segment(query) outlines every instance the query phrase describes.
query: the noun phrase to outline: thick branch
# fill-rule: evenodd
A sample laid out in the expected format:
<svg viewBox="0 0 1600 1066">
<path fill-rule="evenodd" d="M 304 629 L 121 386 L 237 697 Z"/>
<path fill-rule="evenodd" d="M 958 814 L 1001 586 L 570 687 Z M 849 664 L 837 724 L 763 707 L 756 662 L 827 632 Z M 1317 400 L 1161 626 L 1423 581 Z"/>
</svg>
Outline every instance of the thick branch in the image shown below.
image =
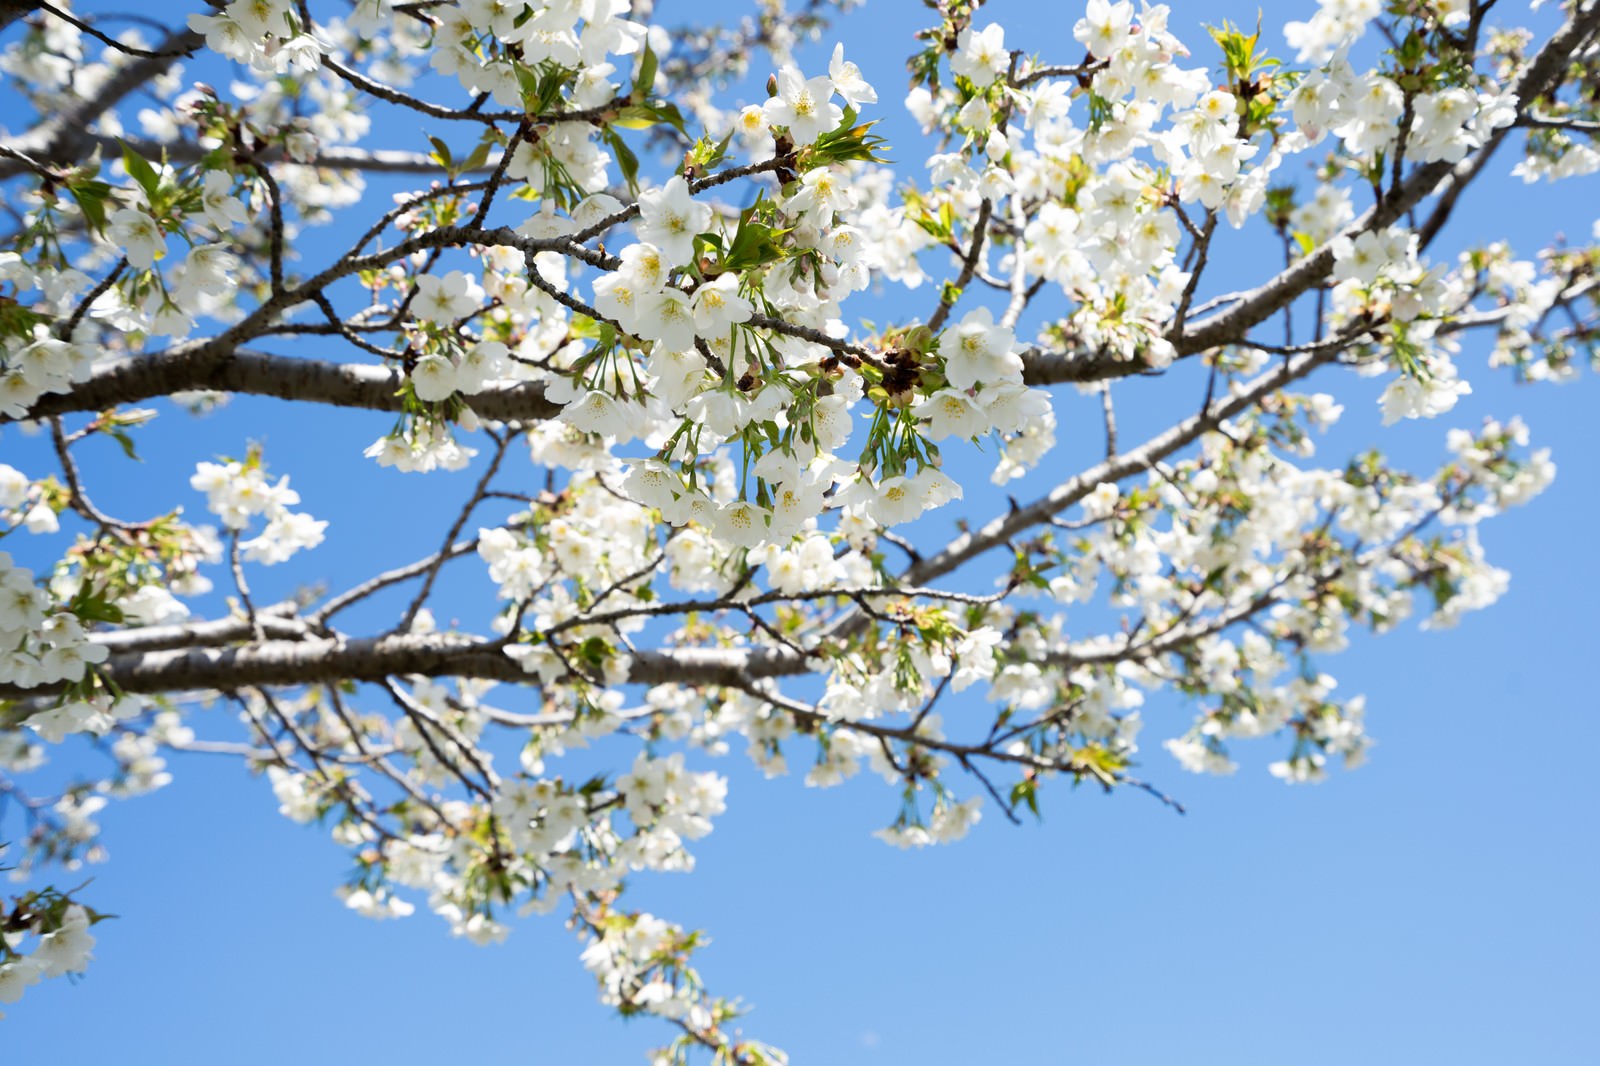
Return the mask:
<svg viewBox="0 0 1600 1066">
<path fill-rule="evenodd" d="M 71 393 L 40 397 L 28 414 L 32 419 L 71 412 L 101 411 L 122 404 L 136 403 L 180 391 L 205 389 L 372 410 L 399 411 L 401 376 L 397 369 L 363 364 L 342 364 L 241 350 L 220 359 L 199 346 L 191 351 L 178 350 L 158 356 L 124 358 L 97 366 L 88 380 L 73 386 Z M 469 406 L 482 417 L 499 421 L 532 421 L 555 417 L 562 409 L 545 398 L 542 383 L 521 383 L 490 387 L 468 399 Z"/>
<path fill-rule="evenodd" d="M 446 169 L 427 153 L 390 149 L 367 149 L 343 146 L 321 147 L 310 159 L 290 159 L 280 146 L 272 145 L 254 153 L 253 159 L 262 163 L 309 166 L 370 172 L 444 174 Z M 106 155 L 119 156 L 124 143 L 146 159 L 165 158 L 173 164 L 195 163 L 205 157 L 209 150 L 194 141 L 181 139 L 164 141 L 128 136 L 123 137 L 95 136 L 93 140 Z M 493 173 L 502 158 L 497 155 L 480 164 L 460 170 L 457 175 Z"/>
<path fill-rule="evenodd" d="M 239 617 L 191 623 L 182 623 L 134 628 L 95 635 L 94 641 L 119 654 L 140 653 L 175 649 L 218 646 L 245 639 L 251 635 L 250 619 Z M 307 630 L 305 623 L 285 616 L 293 614 L 294 604 L 269 606 L 258 612 L 258 624 L 270 636 L 287 639 L 303 636 Z"/>
<path fill-rule="evenodd" d="M 256 686 L 295 686 L 342 681 L 375 682 L 391 676 L 472 677 L 515 683 L 537 683 L 537 675 L 530 675 L 494 645 L 461 636 L 408 634 L 356 640 L 330 639 L 267 642 L 236 647 L 204 647 L 112 655 L 100 669 L 125 692 L 146 694 L 206 690 L 230 691 Z M 627 674 L 627 683 L 644 684 L 674 683 L 731 686 L 747 684 L 751 678 L 797 675 L 812 668 L 802 656 L 779 652 L 688 648 L 667 651 L 644 651 L 633 656 Z M 0 715 L 0 726 L 14 726 L 39 707 L 38 699 L 57 696 L 64 686 L 57 684 L 25 689 L 0 684 L 0 699 L 28 701 Z"/>
<path fill-rule="evenodd" d="M 399 412 L 401 378 L 396 368 L 299 358 L 242 350 L 220 357 L 210 344 L 178 345 L 157 355 L 120 358 L 97 365 L 88 380 L 73 386 L 71 393 L 43 395 L 30 409 L 28 418 L 104 410 L 123 404 L 139 403 L 180 391 L 205 389 L 346 407 Z M 1105 357 L 1034 352 L 1026 355 L 1023 380 L 1032 387 L 1121 377 L 1148 370 L 1142 363 Z M 498 421 L 532 421 L 556 417 L 562 408 L 544 399 L 543 384 L 522 383 L 491 387 L 466 399 L 479 416 Z M 761 324 L 785 332 L 799 332 L 801 327 L 763 318 Z M 858 347 L 827 338 L 832 343 L 856 351 Z"/>
<path fill-rule="evenodd" d="M 41 4 L 35 0 L 0 0 L 0 30 L 19 19 L 23 18 L 40 8 Z"/>
</svg>

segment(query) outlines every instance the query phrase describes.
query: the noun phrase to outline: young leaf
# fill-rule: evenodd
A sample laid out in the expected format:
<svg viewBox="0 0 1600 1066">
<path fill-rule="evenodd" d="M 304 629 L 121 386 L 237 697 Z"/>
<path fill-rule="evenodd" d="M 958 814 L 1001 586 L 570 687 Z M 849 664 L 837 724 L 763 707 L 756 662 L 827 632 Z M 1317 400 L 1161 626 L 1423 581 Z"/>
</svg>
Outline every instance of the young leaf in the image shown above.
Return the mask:
<svg viewBox="0 0 1600 1066">
<path fill-rule="evenodd" d="M 124 141 L 123 146 L 123 162 L 128 173 L 145 192 L 147 202 L 154 206 L 160 183 L 158 174 L 148 161 L 134 151 Z"/>
</svg>

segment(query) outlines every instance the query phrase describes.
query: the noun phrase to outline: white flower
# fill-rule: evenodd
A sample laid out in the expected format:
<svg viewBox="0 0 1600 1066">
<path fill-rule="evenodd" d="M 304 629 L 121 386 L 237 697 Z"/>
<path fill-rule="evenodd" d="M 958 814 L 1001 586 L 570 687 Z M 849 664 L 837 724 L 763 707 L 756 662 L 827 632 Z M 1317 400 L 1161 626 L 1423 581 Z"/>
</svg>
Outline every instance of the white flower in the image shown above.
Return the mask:
<svg viewBox="0 0 1600 1066">
<path fill-rule="evenodd" d="M 207 49 L 236 61 L 247 62 L 253 58 L 255 44 L 260 38 L 260 34 L 248 30 L 225 11 L 214 15 L 192 14 L 188 16 L 187 22 L 190 28 L 205 35 Z"/>
<path fill-rule="evenodd" d="M 1331 246 L 1335 261 L 1332 276 L 1335 281 L 1354 279 L 1363 285 L 1370 285 L 1392 258 L 1395 250 L 1390 242 L 1385 241 L 1382 235 L 1372 231 L 1365 231 L 1352 238 L 1346 235 L 1341 235 L 1333 239 Z"/>
<path fill-rule="evenodd" d="M 622 264 L 618 272 L 625 276 L 634 289 L 642 292 L 656 290 L 665 286 L 673 265 L 660 249 L 647 241 L 630 245 L 622 250 L 620 257 Z"/>
<path fill-rule="evenodd" d="M 767 538 L 769 513 L 767 509 L 746 501 L 735 501 L 719 509 L 716 518 L 715 532 L 721 538 L 741 547 L 755 547 Z"/>
<path fill-rule="evenodd" d="M 1082 506 L 1086 514 L 1092 519 L 1103 519 L 1113 514 L 1120 499 L 1120 494 L 1116 484 L 1109 482 L 1101 482 L 1083 499 Z"/>
<path fill-rule="evenodd" d="M 1115 4 L 1102 0 L 1088 0 L 1084 17 L 1075 24 L 1072 35 L 1097 58 L 1109 58 L 1128 42 L 1133 12 L 1132 4 L 1124 0 Z"/>
<path fill-rule="evenodd" d="M 699 331 L 710 338 L 725 335 L 732 324 L 747 321 L 751 316 L 753 309 L 751 303 L 739 294 L 739 278 L 737 274 L 726 273 L 700 286 L 694 294 L 692 301 L 694 323 Z"/>
<path fill-rule="evenodd" d="M 1031 389 L 1013 382 L 1002 382 L 985 386 L 978 398 L 983 405 L 989 425 L 1002 433 L 1014 433 L 1029 429 L 1040 430 L 1047 426 L 1054 427 L 1054 417 L 1048 392 L 1042 389 Z"/>
<path fill-rule="evenodd" d="M 264 513 L 271 516 L 300 501 L 299 494 L 290 489 L 288 476 L 281 478 L 276 486 L 269 485 L 260 466 L 247 468 L 236 460 L 225 465 L 201 462 L 190 480 L 191 487 L 208 495 L 208 509 L 219 516 L 229 529 L 242 529 L 248 524 L 249 516 Z"/>
<path fill-rule="evenodd" d="M 633 463 L 623 485 L 623 490 L 631 499 L 643 505 L 667 511 L 675 509 L 678 497 L 686 494 L 687 490 L 680 475 L 668 464 L 659 460 L 649 459 Z"/>
<path fill-rule="evenodd" d="M 438 402 L 446 399 L 457 390 L 457 372 L 454 363 L 442 354 L 426 355 L 417 361 L 410 375 L 414 391 L 418 399 L 427 402 Z"/>
<path fill-rule="evenodd" d="M 947 805 L 936 810 L 931 818 L 928 833 L 934 843 L 949 843 L 962 839 L 981 818 L 982 799 L 975 797 L 960 803 Z"/>
<path fill-rule="evenodd" d="M 632 405 L 620 402 L 610 394 L 596 390 L 589 390 L 580 398 L 563 409 L 560 419 L 583 431 L 616 438 L 621 442 L 635 437 L 643 421 L 642 412 Z"/>
<path fill-rule="evenodd" d="M 806 80 L 797 67 L 786 65 L 777 73 L 778 95 L 768 100 L 762 107 L 769 125 L 787 127 L 791 137 L 797 147 L 811 144 L 824 134 L 836 129 L 844 117 L 842 109 L 830 101 L 835 90 L 831 79 L 822 75 Z"/>
<path fill-rule="evenodd" d="M 119 246 L 133 268 L 144 270 L 152 269 L 156 261 L 166 254 L 165 237 L 155 219 L 144 212 L 133 208 L 123 208 L 113 213 L 109 218 L 108 237 Z"/>
<path fill-rule="evenodd" d="M 987 100 L 981 96 L 974 96 L 957 113 L 956 124 L 962 128 L 979 134 L 989 129 L 993 119 L 993 112 Z"/>
<path fill-rule="evenodd" d="M 23 519 L 23 525 L 30 534 L 53 534 L 59 530 L 59 521 L 56 512 L 41 499 L 29 509 Z"/>
<path fill-rule="evenodd" d="M 322 542 L 328 521 L 314 519 L 308 514 L 283 511 L 274 516 L 260 535 L 240 544 L 244 557 L 249 560 L 271 565 L 284 561 L 301 549 L 314 547 Z"/>
<path fill-rule="evenodd" d="M 983 626 L 966 634 L 957 644 L 954 650 L 957 668 L 951 677 L 952 689 L 957 692 L 962 691 L 979 680 L 988 681 L 994 677 L 997 665 L 994 653 L 995 649 L 1003 640 L 1003 633 L 991 626 Z"/>
<path fill-rule="evenodd" d="M 983 408 L 967 393 L 953 389 L 945 389 L 934 394 L 912 409 L 918 417 L 929 419 L 931 423 L 927 436 L 936 441 L 952 437 L 969 438 L 979 436 L 989 429 L 989 420 Z"/>
<path fill-rule="evenodd" d="M 662 344 L 656 344 L 648 359 L 648 383 L 651 394 L 659 399 L 674 411 L 681 410 L 684 404 L 698 392 L 705 380 L 706 360 L 694 349 L 673 350 Z"/>
<path fill-rule="evenodd" d="M 945 374 L 951 385 L 959 389 L 969 389 L 981 383 L 1004 381 L 1020 381 L 1022 366 L 1020 358 L 1011 351 L 1015 341 L 1013 331 L 994 322 L 991 310 L 985 307 L 968 313 L 959 324 L 946 330 L 940 339 L 937 350 L 946 362 Z"/>
<path fill-rule="evenodd" d="M 874 88 L 867 83 L 857 65 L 843 59 L 844 43 L 838 42 L 830 60 L 828 75 L 835 91 L 852 107 L 859 109 L 860 105 L 877 102 L 878 97 Z"/>
<path fill-rule="evenodd" d="M 214 295 L 226 294 L 237 284 L 236 277 L 241 261 L 222 243 L 197 245 L 190 249 L 177 279 L 172 286 L 174 297 L 186 306 L 193 305 L 195 294 L 203 293 Z"/>
<path fill-rule="evenodd" d="M 836 212 L 851 207 L 853 199 L 846 176 L 830 167 L 823 166 L 814 168 L 806 172 L 801 180 L 801 188 L 788 202 L 786 209 L 794 213 L 811 212 L 817 225 L 824 226 L 831 224 Z"/>
<path fill-rule="evenodd" d="M 695 317 L 688 297 L 678 289 L 670 288 L 641 297 L 633 331 L 643 339 L 658 341 L 673 349 L 680 350 L 693 346 L 695 335 Z"/>
<path fill-rule="evenodd" d="M 876 496 L 868 501 L 868 511 L 872 518 L 886 527 L 914 520 L 926 510 L 939 506 L 962 495 L 959 485 L 938 471 L 924 466 L 914 477 L 894 476 L 884 479 L 877 487 Z"/>
<path fill-rule="evenodd" d="M 505 375 L 510 358 L 510 351 L 506 345 L 496 340 L 476 344 L 464 354 L 455 369 L 457 391 L 468 394 L 474 394 L 482 390 L 487 383 Z"/>
<path fill-rule="evenodd" d="M 603 274 L 593 282 L 594 307 L 605 317 L 615 322 L 628 332 L 636 332 L 639 314 L 639 299 L 644 295 L 633 280 L 621 272 Z"/>
<path fill-rule="evenodd" d="M 373 892 L 362 888 L 344 888 L 339 892 L 344 898 L 346 906 L 365 917 L 377 920 L 406 917 L 412 914 L 415 909 L 414 905 L 397 897 L 386 891 Z"/>
<path fill-rule="evenodd" d="M 288 13 L 290 8 L 285 0 L 235 0 L 226 7 L 227 13 L 235 20 L 255 39 L 264 35 L 285 36 L 289 33 Z"/>
<path fill-rule="evenodd" d="M 275 766 L 268 766 L 267 773 L 276 797 L 280 803 L 279 813 L 290 820 L 304 824 L 314 820 L 318 813 L 317 795 L 306 787 L 306 776 Z"/>
<path fill-rule="evenodd" d="M 132 624 L 155 624 L 182 621 L 189 616 L 189 609 L 174 597 L 166 587 L 154 585 L 146 585 L 117 600 L 117 605 L 122 612 L 126 621 Z"/>
<path fill-rule="evenodd" d="M 0 966 L 0 1003 L 12 1004 L 18 1002 L 26 989 L 40 981 L 43 976 L 43 965 L 31 956 L 16 957 Z"/>
<path fill-rule="evenodd" d="M 234 182 L 232 176 L 223 171 L 211 170 L 206 172 L 201 195 L 201 207 L 208 221 L 220 231 L 227 233 L 235 225 L 248 224 L 250 214 L 244 203 L 231 194 Z"/>
<path fill-rule="evenodd" d="M 451 271 L 442 278 L 429 274 L 416 278 L 417 294 L 411 305 L 413 313 L 424 320 L 446 323 L 463 318 L 481 308 L 485 296 L 480 286 L 463 271 Z"/>
<path fill-rule="evenodd" d="M 32 957 L 42 968 L 43 977 L 57 977 L 69 973 L 84 971 L 92 957 L 92 950 L 97 941 L 89 932 L 90 922 L 87 912 L 81 905 L 73 904 L 67 908 L 59 927 L 41 939 Z"/>
<path fill-rule="evenodd" d="M 951 57 L 950 64 L 953 72 L 968 79 L 981 89 L 992 84 L 1006 72 L 1011 57 L 1005 48 L 1003 26 L 992 24 L 977 32 L 970 25 L 962 30 L 957 40 L 957 52 Z"/>
<path fill-rule="evenodd" d="M 1471 393 L 1471 384 L 1457 378 L 1455 367 L 1446 360 L 1429 360 L 1427 376 L 1400 375 L 1386 388 L 1380 399 L 1384 426 L 1391 425 L 1402 419 L 1433 418 L 1454 408 L 1460 397 Z"/>
<path fill-rule="evenodd" d="M 673 265 L 687 265 L 693 257 L 693 237 L 709 228 L 712 213 L 709 205 L 695 201 L 692 197 L 686 181 L 680 176 L 673 176 L 662 188 L 641 193 L 639 197 L 640 219 L 636 231 L 640 240 L 656 246 Z"/>
<path fill-rule="evenodd" d="M 734 128 L 743 143 L 752 144 L 767 134 L 769 125 L 764 109 L 761 105 L 752 104 L 743 108 L 736 117 Z"/>
<path fill-rule="evenodd" d="M 1314 752 L 1296 759 L 1274 762 L 1267 767 L 1271 774 L 1291 784 L 1318 783 L 1326 779 L 1326 757 L 1319 752 Z"/>
<path fill-rule="evenodd" d="M 1232 774 L 1238 767 L 1224 753 L 1209 746 L 1199 737 L 1166 739 L 1162 744 L 1178 761 L 1184 770 L 1194 773 L 1208 773 L 1216 775 Z"/>
</svg>

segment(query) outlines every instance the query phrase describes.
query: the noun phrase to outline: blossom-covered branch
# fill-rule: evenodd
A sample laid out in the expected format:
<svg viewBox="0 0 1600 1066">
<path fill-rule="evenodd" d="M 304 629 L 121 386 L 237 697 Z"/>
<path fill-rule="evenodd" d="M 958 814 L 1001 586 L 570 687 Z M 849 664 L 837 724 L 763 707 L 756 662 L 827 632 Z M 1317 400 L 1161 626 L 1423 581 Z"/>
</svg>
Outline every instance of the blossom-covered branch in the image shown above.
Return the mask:
<svg viewBox="0 0 1600 1066">
<path fill-rule="evenodd" d="M 606 1004 L 670 1023 L 661 1062 L 781 1063 L 782 1054 L 738 1031 L 736 1001 L 710 994 L 691 961 L 704 936 L 624 905 L 624 877 L 637 870 L 685 870 L 726 800 L 724 779 L 701 766 L 742 744 L 756 767 L 828 788 L 869 769 L 890 789 L 887 841 L 905 848 L 958 840 L 989 810 L 1018 822 L 1063 780 L 1145 792 L 1181 810 L 1175 772 L 1230 773 L 1236 746 L 1271 737 L 1274 775 L 1303 783 L 1366 757 L 1366 707 L 1323 669 L 1356 628 L 1443 627 L 1495 601 L 1509 578 L 1485 558 L 1479 524 L 1538 495 L 1555 466 L 1517 418 L 1448 430 L 1437 469 L 1415 473 L 1371 448 L 1317 465 L 1359 375 L 1380 375 L 1383 422 L 1446 416 L 1470 389 L 1462 353 L 1475 345 L 1522 381 L 1569 379 L 1600 344 L 1600 251 L 1567 239 L 1532 258 L 1490 235 L 1456 235 L 1456 208 L 1501 164 L 1531 183 L 1600 172 L 1600 4 L 1571 0 L 1543 39 L 1490 25 L 1490 5 L 1446 0 L 1367 7 L 1330 2 L 1282 30 L 1290 55 L 1226 24 L 1192 47 L 1166 7 L 1088 0 L 1067 44 L 1031 54 L 1008 41 L 1002 1 L 938 0 L 913 41 L 906 109 L 938 148 L 909 171 L 889 164 L 884 105 L 852 46 L 801 63 L 795 45 L 852 6 L 820 0 L 669 35 L 643 2 L 216 2 L 155 41 L 55 2 L 0 5 L 4 70 L 24 128 L 0 145 L 0 421 L 48 431 L 1 462 L 0 788 L 22 820 L 20 877 L 100 859 L 98 809 L 166 784 L 170 752 L 236 759 L 268 780 L 285 817 L 325 826 L 353 858 L 344 900 L 370 918 L 403 917 L 423 901 L 461 937 L 502 939 L 508 910 L 567 912 Z M 464 487 L 379 529 L 306 487 L 227 405 L 231 396 L 276 397 L 317 428 L 385 411 L 363 460 L 411 477 L 472 468 Z M 87 963 L 97 911 L 47 886 L 1 906 L 0 1000 Z M 211 413 L 239 442 L 232 455 L 194 454 L 168 496 L 153 462 L 138 515 L 100 487 L 144 442 L 191 413 Z M 115 766 L 40 796 L 21 782 L 76 736 L 94 741 Z M 268 603 L 260 568 L 287 566 L 301 591 Z M 615 768 L 577 779 L 563 757 L 582 746 Z M 755 101 L 719 79 L 757 68 L 772 66 Z M 195 709 L 220 700 L 237 715 L 223 724 Z M 327 563 L 345 545 L 362 566 Z"/>
</svg>

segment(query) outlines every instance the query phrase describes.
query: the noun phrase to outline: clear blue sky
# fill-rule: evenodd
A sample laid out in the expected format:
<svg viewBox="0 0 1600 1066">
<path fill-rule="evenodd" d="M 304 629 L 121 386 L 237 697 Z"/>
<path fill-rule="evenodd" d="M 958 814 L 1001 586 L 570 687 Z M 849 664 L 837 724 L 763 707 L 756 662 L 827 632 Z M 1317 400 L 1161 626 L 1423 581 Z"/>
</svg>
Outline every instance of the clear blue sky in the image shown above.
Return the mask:
<svg viewBox="0 0 1600 1066">
<path fill-rule="evenodd" d="M 893 815 L 895 795 L 867 774 L 834 791 L 805 790 L 798 776 L 767 782 L 739 754 L 711 764 L 731 779 L 729 810 L 699 847 L 695 874 L 636 878 L 631 904 L 712 933 L 701 971 L 713 989 L 754 1004 L 746 1029 L 790 1051 L 796 1064 L 1106 1063 L 1145 1066 L 1275 1063 L 1585 1064 L 1600 1061 L 1594 1016 L 1600 934 L 1595 753 L 1600 747 L 1592 632 L 1600 565 L 1590 546 L 1600 475 L 1596 382 L 1515 390 L 1471 344 L 1459 363 L 1476 390 L 1449 417 L 1378 431 L 1379 381 L 1323 377 L 1349 412 L 1320 455 L 1328 466 L 1375 442 L 1429 469 L 1442 457 L 1445 429 L 1521 412 L 1561 468 L 1555 486 L 1530 506 L 1491 521 L 1482 532 L 1491 560 L 1514 574 L 1504 600 L 1449 632 L 1419 633 L 1413 625 L 1324 662 L 1345 693 L 1365 692 L 1375 749 L 1367 767 L 1314 787 L 1286 788 L 1264 770 L 1283 750 L 1272 741 L 1239 745 L 1240 773 L 1223 781 L 1185 775 L 1157 745 L 1181 730 L 1190 710 L 1168 695 L 1148 704 L 1143 774 L 1184 799 L 1185 818 L 1140 795 L 1049 789 L 1042 824 L 1011 827 L 992 809 L 965 843 L 908 855 L 870 838 Z M 323 833 L 282 820 L 268 786 L 225 759 L 177 758 L 175 784 L 155 795 L 115 804 L 101 818 L 113 860 L 94 870 L 90 896 L 121 916 L 98 927 L 97 959 L 85 980 L 37 985 L 0 1025 L 0 1061 L 18 1066 L 333 1063 L 632 1063 L 668 1033 L 651 1020 L 624 1025 L 599 1005 L 572 938 L 554 920 L 523 920 L 504 946 L 474 949 L 429 915 L 378 925 L 349 914 L 334 897 L 346 857 Z M 309 512 L 332 521 L 324 546 L 254 580 L 264 601 L 317 577 L 354 578 L 432 548 L 471 475 L 396 475 L 359 457 L 390 419 L 240 398 L 205 421 L 169 414 L 140 439 L 146 461 L 132 476 L 104 443 L 97 502 L 130 515 L 182 499 L 196 513 L 204 502 L 186 486 L 194 462 L 263 438 L 273 470 L 291 474 Z M 1593 179 L 1550 190 L 1506 179 L 1509 159 L 1468 196 L 1453 226 L 1461 238 L 1509 237 L 1529 256 L 1560 229 L 1582 240 L 1593 221 Z M 845 20 L 846 49 L 878 87 L 896 160 L 911 164 L 920 151 L 898 105 L 920 4 L 879 2 Z M 1074 61 L 1068 7 L 998 0 L 984 14 L 1007 24 L 1008 42 Z M 1158 428 L 1173 396 L 1199 396 L 1192 379 L 1122 400 L 1125 440 Z M 481 624 L 486 586 L 472 561 L 457 564 L 438 613 Z M 1069 392 L 1058 407 L 1066 453 L 1089 457 L 1099 446 L 1099 421 Z M 37 475 L 49 469 L 42 443 L 5 430 L 0 457 Z M 1241 253 L 1217 263 L 1216 289 L 1256 280 L 1260 261 Z M 1251 21 L 1255 7 L 1235 2 L 1192 7 L 1209 20 Z M 374 144 L 416 149 L 414 125 L 378 125 Z M 952 466 L 981 484 L 984 458 L 950 448 Z M 197 715 L 201 735 L 230 735 L 226 711 Z M 968 513 L 980 518 L 1001 505 L 994 493 L 971 493 Z M 1215 60 L 1203 34 L 1183 24 L 1198 62 Z M 44 562 L 19 536 L 4 545 L 25 562 Z M 808 73 L 826 66 L 821 46 L 802 53 Z M 1029 499 L 1046 484 L 1037 476 L 1010 490 Z M 405 533 L 419 512 L 435 517 L 422 531 Z M 927 529 L 948 529 L 952 508 Z"/>
</svg>

